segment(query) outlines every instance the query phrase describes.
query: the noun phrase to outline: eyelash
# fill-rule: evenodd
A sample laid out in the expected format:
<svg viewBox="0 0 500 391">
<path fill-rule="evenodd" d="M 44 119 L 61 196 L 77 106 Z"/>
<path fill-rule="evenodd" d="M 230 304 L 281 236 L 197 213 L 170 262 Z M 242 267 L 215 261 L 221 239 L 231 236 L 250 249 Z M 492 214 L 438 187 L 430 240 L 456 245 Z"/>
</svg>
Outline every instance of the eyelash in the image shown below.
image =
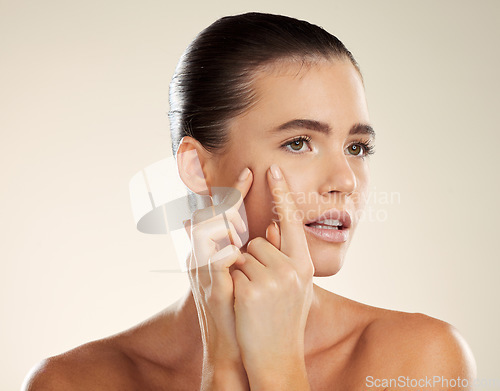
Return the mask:
<svg viewBox="0 0 500 391">
<path fill-rule="evenodd" d="M 360 156 L 363 160 L 366 157 L 375 153 L 374 145 L 372 144 L 371 140 L 367 142 L 362 140 L 358 140 L 358 141 L 351 143 L 349 147 L 353 145 L 358 145 L 363 148 L 364 154 Z M 300 154 L 305 152 L 293 152 L 289 149 L 287 147 L 296 142 L 300 141 L 304 141 L 308 143 L 311 141 L 311 137 L 307 136 L 299 136 L 279 146 L 288 152 L 295 154 Z M 352 156 L 358 156 L 357 154 Z"/>
</svg>

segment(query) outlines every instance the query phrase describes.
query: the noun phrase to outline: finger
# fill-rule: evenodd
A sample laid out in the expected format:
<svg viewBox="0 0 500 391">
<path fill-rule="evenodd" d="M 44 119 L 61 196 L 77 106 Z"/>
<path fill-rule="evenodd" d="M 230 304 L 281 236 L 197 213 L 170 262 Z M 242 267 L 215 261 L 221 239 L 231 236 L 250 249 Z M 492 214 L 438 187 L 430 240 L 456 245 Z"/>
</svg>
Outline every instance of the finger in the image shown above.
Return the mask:
<svg viewBox="0 0 500 391">
<path fill-rule="evenodd" d="M 240 207 L 248 193 L 251 187 L 253 180 L 253 174 L 251 170 L 246 166 L 240 173 L 239 177 L 233 185 L 232 188 L 238 191 L 239 194 L 232 192 L 226 197 L 225 201 L 229 202 L 233 200 L 232 196 L 233 197 L 237 196 L 237 199 L 234 199 L 233 209 L 238 211 Z"/>
<path fill-rule="evenodd" d="M 279 251 L 278 251 L 274 245 L 267 240 L 261 237 L 256 237 L 249 242 L 246 249 L 248 254 L 250 254 L 266 267 L 271 267 L 278 261 L 283 258 L 283 254 Z"/>
<path fill-rule="evenodd" d="M 230 208 L 238 211 L 252 185 L 253 179 L 252 171 L 247 166 L 240 173 L 239 177 L 236 180 L 230 187 L 214 188 L 213 198 L 217 198 L 219 195 L 223 196 L 221 201 L 214 205 L 214 212 L 217 214 L 221 214 Z M 222 189 L 222 192 L 218 189 Z"/>
<path fill-rule="evenodd" d="M 273 221 L 273 223 L 269 224 L 267 228 L 266 229 L 266 239 L 272 244 L 279 250 L 280 250 L 280 241 L 281 241 L 279 228 L 276 222 Z"/>
<path fill-rule="evenodd" d="M 219 251 L 215 245 L 219 244 L 219 249 L 233 243 L 229 243 L 229 232 L 231 234 L 238 247 L 242 247 L 242 243 L 241 240 L 237 234 L 234 225 L 230 222 L 223 221 L 221 217 L 217 220 L 212 221 L 193 227 L 191 231 L 191 235 L 194 241 L 194 248 L 198 251 L 204 251 L 199 255 L 203 255 L 207 258 L 211 257 L 215 251 Z"/>
<path fill-rule="evenodd" d="M 239 248 L 241 248 L 243 245 L 242 241 L 235 228 L 235 227 L 232 222 L 225 221 L 227 230 L 226 232 L 229 237 L 230 235 L 231 243 Z"/>
<path fill-rule="evenodd" d="M 301 217 L 300 212 L 297 208 L 285 177 L 277 165 L 273 164 L 270 168 L 267 173 L 268 184 L 272 194 L 278 216 L 279 225 L 281 236 L 280 250 L 285 254 L 292 258 L 303 259 L 307 259 L 309 255 L 306 236 L 303 225 L 303 221 Z M 273 177 L 273 171 L 275 174 Z"/>
<path fill-rule="evenodd" d="M 238 234 L 243 235 L 247 230 L 246 218 L 246 214 L 245 213 L 243 217 L 239 211 L 233 208 L 230 208 L 223 212 L 223 216 L 224 216 L 226 220 L 231 221 L 235 227 L 238 233 Z"/>
<path fill-rule="evenodd" d="M 245 258 L 245 262 L 238 266 L 238 269 L 242 271 L 245 274 L 249 281 L 261 281 L 265 280 L 265 279 L 268 274 L 266 271 L 266 266 L 264 265 L 257 259 L 252 255 L 248 253 L 244 253 L 241 255 Z"/>
<path fill-rule="evenodd" d="M 226 217 L 234 223 L 240 233 L 248 232 L 247 228 L 246 213 L 244 205 L 244 201 L 250 189 L 253 182 L 253 172 L 246 166 L 240 173 L 238 178 L 230 188 L 226 189 L 226 194 L 222 202 L 215 207 L 216 213 L 225 213 Z"/>
<path fill-rule="evenodd" d="M 224 214 L 225 218 L 233 223 L 241 236 L 243 243 L 246 243 L 249 237 L 246 211 L 244 203 L 244 200 L 250 190 L 253 180 L 253 174 L 249 168 L 245 167 L 241 172 L 237 180 L 233 185 L 224 199 L 221 207 L 227 208 Z"/>
<path fill-rule="evenodd" d="M 206 265 L 218 250 L 228 245 L 233 244 L 240 248 L 244 245 L 243 244 L 234 226 L 231 222 L 226 222 L 222 220 L 222 215 L 217 220 L 213 220 L 193 227 L 191 232 L 191 236 L 193 239 L 193 248 L 196 261 L 196 267 L 202 267 Z M 233 243 L 230 242 L 229 235 L 233 238 Z"/>
<path fill-rule="evenodd" d="M 241 254 L 237 246 L 232 245 L 228 245 L 217 252 L 211 258 L 209 263 L 209 267 L 212 272 L 223 271 L 231 266 Z"/>
<path fill-rule="evenodd" d="M 210 273 L 211 283 L 214 287 L 221 284 L 225 283 L 230 276 L 229 272 L 230 268 L 236 261 L 240 257 L 241 253 L 237 247 L 233 245 L 228 245 L 216 253 L 211 259 L 208 266 Z"/>
<path fill-rule="evenodd" d="M 244 220 L 240 214 L 230 206 L 221 204 L 217 205 L 213 205 L 200 209 L 193 212 L 191 220 L 186 221 L 193 221 L 192 225 L 199 225 L 208 223 L 217 220 L 223 219 L 230 220 L 234 225 L 239 233 L 242 233 L 246 231 L 246 224 Z M 238 196 L 239 198 L 239 192 L 234 189 L 230 190 L 233 194 L 232 198 L 236 201 Z M 237 201 L 232 202 L 234 203 Z"/>
<path fill-rule="evenodd" d="M 253 175 L 250 169 L 245 168 L 232 186 L 227 188 L 213 188 L 214 193 L 212 199 L 217 197 L 218 189 L 222 189 L 224 197 L 222 201 L 216 205 L 212 205 L 208 207 L 194 211 L 192 215 L 192 221 L 196 224 L 200 224 L 215 219 L 222 214 L 226 220 L 231 221 L 245 242 L 248 238 L 248 234 L 246 212 L 243 202 L 251 186 L 253 179 Z"/>
<path fill-rule="evenodd" d="M 229 245 L 214 253 L 205 265 L 197 267 L 195 272 L 196 280 L 203 290 L 206 296 L 225 298 L 227 292 L 219 291 L 218 286 L 226 287 L 230 277 L 229 273 L 229 269 L 241 254 L 237 246 Z M 212 296 L 214 292 L 216 296 Z"/>
<path fill-rule="evenodd" d="M 250 282 L 248 278 L 241 270 L 237 269 L 236 269 L 231 272 L 231 276 L 233 281 L 233 289 L 235 300 L 239 297 L 244 296 L 245 294 L 245 289 L 248 288 Z M 235 303 L 236 305 L 236 300 Z"/>
</svg>

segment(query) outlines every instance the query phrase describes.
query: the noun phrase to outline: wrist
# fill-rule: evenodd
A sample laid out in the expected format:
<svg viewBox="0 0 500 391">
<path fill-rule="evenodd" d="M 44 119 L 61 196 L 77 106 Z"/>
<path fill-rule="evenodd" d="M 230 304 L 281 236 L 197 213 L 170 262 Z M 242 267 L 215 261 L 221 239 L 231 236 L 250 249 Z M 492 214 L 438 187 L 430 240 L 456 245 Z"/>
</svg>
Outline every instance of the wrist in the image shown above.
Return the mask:
<svg viewBox="0 0 500 391">
<path fill-rule="evenodd" d="M 239 348 L 238 346 L 218 344 L 217 346 L 210 346 L 205 349 L 204 356 L 204 360 L 210 363 L 210 365 L 214 365 L 214 363 L 218 363 L 224 367 L 236 367 L 241 366 L 243 369 L 243 363 Z"/>
<path fill-rule="evenodd" d="M 304 357 L 296 357 L 294 358 L 288 357 L 283 359 L 271 360 L 260 360 L 252 366 L 245 362 L 245 366 L 248 376 L 250 386 L 252 391 L 287 390 L 309 390 L 309 385 L 305 361 Z"/>
<path fill-rule="evenodd" d="M 204 366 L 202 375 L 202 390 L 233 391 L 249 391 L 250 389 L 246 372 L 242 363 L 231 360 L 223 360 L 219 359 L 219 360 L 204 363 Z"/>
<path fill-rule="evenodd" d="M 250 352 L 246 351 L 242 351 L 242 359 L 244 366 L 248 373 L 252 372 L 261 374 L 262 373 L 293 370 L 299 368 L 305 368 L 305 357 L 303 352 L 303 348 L 299 346 L 300 347 L 291 347 L 285 351 L 286 350 L 270 349 L 263 352 L 254 351 Z"/>
</svg>

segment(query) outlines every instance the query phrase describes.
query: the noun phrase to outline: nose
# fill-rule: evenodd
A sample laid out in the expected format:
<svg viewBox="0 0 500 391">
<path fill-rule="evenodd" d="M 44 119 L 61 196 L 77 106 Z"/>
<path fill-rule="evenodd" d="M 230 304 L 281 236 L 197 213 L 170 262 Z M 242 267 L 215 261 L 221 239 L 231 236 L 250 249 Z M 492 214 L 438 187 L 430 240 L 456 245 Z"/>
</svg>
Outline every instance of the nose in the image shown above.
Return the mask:
<svg viewBox="0 0 500 391">
<path fill-rule="evenodd" d="M 321 165 L 323 168 L 321 177 L 322 179 L 318 194 L 325 195 L 329 193 L 334 193 L 347 196 L 355 191 L 357 185 L 356 176 L 350 165 L 348 157 L 344 154 L 334 153 L 329 153 L 325 158 Z"/>
</svg>

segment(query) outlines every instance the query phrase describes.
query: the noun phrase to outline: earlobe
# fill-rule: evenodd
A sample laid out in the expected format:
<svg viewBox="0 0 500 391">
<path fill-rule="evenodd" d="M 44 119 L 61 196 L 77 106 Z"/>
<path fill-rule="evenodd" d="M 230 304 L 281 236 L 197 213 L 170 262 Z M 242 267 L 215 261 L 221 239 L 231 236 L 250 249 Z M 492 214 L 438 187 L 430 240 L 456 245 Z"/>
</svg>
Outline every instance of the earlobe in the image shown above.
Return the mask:
<svg viewBox="0 0 500 391">
<path fill-rule="evenodd" d="M 179 175 L 184 184 L 193 192 L 202 195 L 209 195 L 208 184 L 203 171 L 202 167 L 205 157 L 201 149 L 204 147 L 199 142 L 191 137 L 185 135 L 181 141 L 176 155 L 177 167 Z"/>
</svg>

